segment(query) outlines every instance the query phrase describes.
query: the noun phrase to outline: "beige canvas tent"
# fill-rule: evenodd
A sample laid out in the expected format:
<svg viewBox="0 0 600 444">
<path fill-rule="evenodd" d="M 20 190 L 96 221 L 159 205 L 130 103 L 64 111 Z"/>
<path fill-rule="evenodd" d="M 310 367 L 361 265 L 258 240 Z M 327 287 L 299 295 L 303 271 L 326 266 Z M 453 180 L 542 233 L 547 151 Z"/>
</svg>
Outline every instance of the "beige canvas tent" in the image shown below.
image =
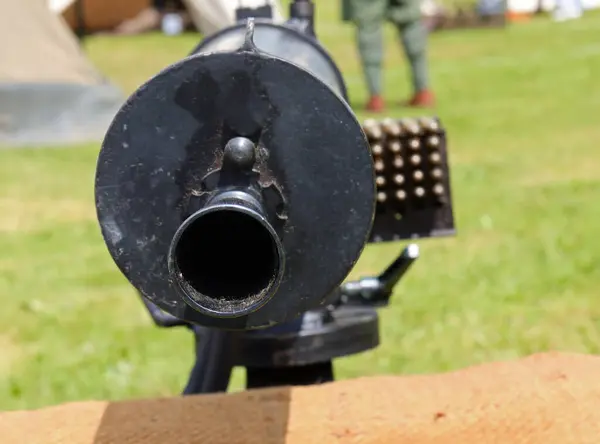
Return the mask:
<svg viewBox="0 0 600 444">
<path fill-rule="evenodd" d="M 124 23 L 128 33 L 135 33 L 158 29 L 160 25 L 160 19 L 158 15 L 149 14 L 148 11 L 153 9 L 151 0 L 77 0 L 83 12 L 85 27 L 88 32 L 93 32 L 105 30 L 114 30 Z M 275 22 L 283 21 L 280 0 L 182 0 L 195 27 L 205 36 L 212 34 L 235 23 L 235 11 L 237 7 L 255 8 L 267 5 L 272 5 Z M 76 30 L 78 22 L 76 15 L 75 0 L 46 0 L 51 10 L 58 14 L 62 14 L 71 28 Z"/>
<path fill-rule="evenodd" d="M 259 8 L 269 5 L 272 9 L 274 22 L 283 22 L 283 16 L 279 0 L 183 0 L 183 4 L 186 10 L 186 20 L 190 20 L 199 32 L 206 37 L 224 28 L 234 25 L 236 21 L 236 8 Z M 159 28 L 161 19 L 159 14 L 149 3 L 147 8 L 134 17 L 125 21 L 118 27 L 117 32 L 128 34 L 135 34 Z M 56 2 L 73 0 L 49 0 Z"/>
<path fill-rule="evenodd" d="M 208 36 L 224 28 L 235 24 L 235 11 L 237 7 L 256 8 L 268 4 L 272 6 L 273 12 L 273 21 L 278 22 L 284 21 L 279 0 L 183 0 L 197 28 L 203 35 Z"/>
<path fill-rule="evenodd" d="M 0 30 L 3 42 L 0 48 L 0 145 L 31 145 L 61 144 L 100 139 L 118 108 L 123 101 L 120 91 L 104 79 L 86 57 L 74 36 L 60 16 L 50 10 L 47 0 L 0 0 Z"/>
</svg>

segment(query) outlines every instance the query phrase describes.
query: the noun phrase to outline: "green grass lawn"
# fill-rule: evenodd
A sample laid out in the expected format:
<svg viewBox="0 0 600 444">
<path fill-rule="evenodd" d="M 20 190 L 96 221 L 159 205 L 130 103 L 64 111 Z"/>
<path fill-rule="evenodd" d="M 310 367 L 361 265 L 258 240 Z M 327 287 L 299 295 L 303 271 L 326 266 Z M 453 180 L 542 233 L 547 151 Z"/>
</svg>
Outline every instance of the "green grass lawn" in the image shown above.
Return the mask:
<svg viewBox="0 0 600 444">
<path fill-rule="evenodd" d="M 448 129 L 454 198 L 459 232 L 455 238 L 422 241 L 422 257 L 399 288 L 390 307 L 382 311 L 382 344 L 377 350 L 336 362 L 337 374 L 343 378 L 374 374 L 442 371 L 485 361 L 512 358 L 548 349 L 593 352 L 600 351 L 600 240 L 598 226 L 600 219 L 600 45 L 598 38 L 600 16 L 594 14 L 574 23 L 556 24 L 542 20 L 504 30 L 465 31 L 433 35 L 431 42 L 431 70 L 440 105 L 436 111 Z M 98 231 L 93 201 L 93 180 L 98 144 L 68 148 L 0 150 L 0 409 L 31 408 L 70 400 L 142 397 L 179 394 L 192 363 L 192 336 L 185 331 L 155 329 L 136 296 L 110 259 Z M 90 38 L 85 49 L 102 71 L 129 92 L 158 70 L 188 53 L 198 39 L 191 35 L 172 38 L 152 35 L 127 38 Z M 318 31 L 345 73 L 354 104 L 361 104 L 366 97 L 352 40 L 352 29 L 339 23 L 335 3 L 320 1 Z M 405 64 L 394 35 L 388 30 L 386 92 L 391 105 L 409 95 Z M 368 247 L 352 276 L 379 272 L 402 246 L 391 244 Z M 395 116 L 407 115 L 405 110 L 394 106 L 389 113 Z M 238 371 L 233 387 L 243 383 Z"/>
</svg>

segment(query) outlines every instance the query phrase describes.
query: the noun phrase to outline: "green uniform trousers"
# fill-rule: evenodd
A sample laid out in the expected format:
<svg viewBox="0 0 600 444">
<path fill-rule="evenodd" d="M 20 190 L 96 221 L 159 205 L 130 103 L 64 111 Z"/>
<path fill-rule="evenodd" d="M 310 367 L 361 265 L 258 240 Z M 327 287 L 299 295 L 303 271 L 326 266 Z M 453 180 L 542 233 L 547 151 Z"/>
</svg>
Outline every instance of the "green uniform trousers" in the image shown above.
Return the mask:
<svg viewBox="0 0 600 444">
<path fill-rule="evenodd" d="M 356 37 L 358 49 L 369 91 L 372 96 L 381 94 L 383 55 L 383 25 L 387 20 L 394 24 L 397 29 L 410 66 L 412 85 L 415 92 L 427 89 L 429 85 L 426 50 L 427 46 L 427 31 L 421 19 L 420 6 L 420 0 L 342 0 L 342 11 L 344 20 L 353 22 L 356 26 Z"/>
</svg>

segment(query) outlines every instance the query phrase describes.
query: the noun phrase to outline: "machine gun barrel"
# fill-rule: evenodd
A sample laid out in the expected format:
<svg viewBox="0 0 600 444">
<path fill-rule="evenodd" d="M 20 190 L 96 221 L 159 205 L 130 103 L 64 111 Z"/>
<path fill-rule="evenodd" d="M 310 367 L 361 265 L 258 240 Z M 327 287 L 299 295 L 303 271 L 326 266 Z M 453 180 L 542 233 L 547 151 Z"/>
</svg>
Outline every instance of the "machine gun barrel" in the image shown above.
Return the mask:
<svg viewBox="0 0 600 444">
<path fill-rule="evenodd" d="M 117 114 L 105 136 L 96 171 L 96 204 L 99 222 L 107 247 L 118 267 L 144 298 L 163 311 L 185 323 L 232 330 L 248 330 L 272 326 L 295 319 L 307 311 L 320 308 L 353 267 L 368 240 L 375 212 L 375 178 L 373 161 L 366 136 L 348 104 L 323 81 L 305 69 L 259 50 L 254 43 L 254 21 L 248 20 L 244 42 L 236 51 L 197 53 L 170 66 L 137 90 Z"/>
</svg>

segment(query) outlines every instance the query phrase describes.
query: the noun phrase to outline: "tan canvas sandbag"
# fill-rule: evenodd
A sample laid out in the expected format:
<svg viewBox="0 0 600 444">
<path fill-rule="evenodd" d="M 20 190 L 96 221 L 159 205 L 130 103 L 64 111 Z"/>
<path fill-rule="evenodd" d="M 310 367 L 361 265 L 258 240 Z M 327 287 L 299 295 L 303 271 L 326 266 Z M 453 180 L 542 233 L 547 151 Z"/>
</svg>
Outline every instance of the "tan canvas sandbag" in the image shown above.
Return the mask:
<svg viewBox="0 0 600 444">
<path fill-rule="evenodd" d="M 75 403 L 28 412 L 9 412 L 0 415 L 0 441 L 5 443 L 50 444 L 181 444 L 185 443 L 212 444 L 487 444 L 600 444 L 600 358 L 586 355 L 550 353 L 537 355 L 517 361 L 486 364 L 451 373 L 423 376 L 398 376 L 363 378 L 310 387 L 268 389 L 225 395 L 215 395 L 109 403 L 105 402 Z"/>
</svg>

